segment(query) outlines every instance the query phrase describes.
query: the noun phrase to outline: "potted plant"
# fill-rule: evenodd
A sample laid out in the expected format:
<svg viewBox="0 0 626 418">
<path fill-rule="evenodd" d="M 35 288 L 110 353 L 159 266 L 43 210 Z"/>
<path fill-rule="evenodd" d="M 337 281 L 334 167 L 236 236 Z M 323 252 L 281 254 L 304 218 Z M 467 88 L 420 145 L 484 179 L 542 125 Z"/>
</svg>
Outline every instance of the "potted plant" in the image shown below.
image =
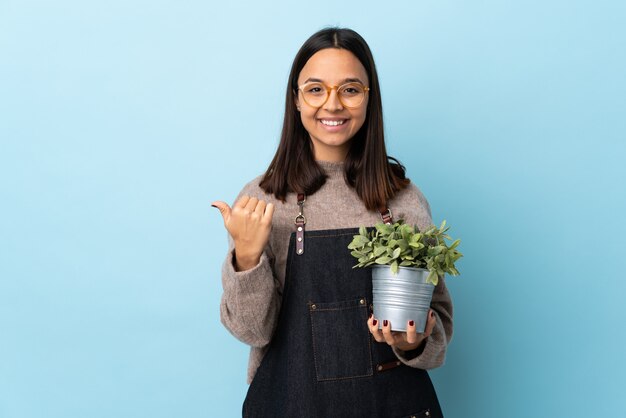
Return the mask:
<svg viewBox="0 0 626 418">
<path fill-rule="evenodd" d="M 445 240 L 453 240 L 447 233 L 448 229 L 445 219 L 440 227 L 432 226 L 422 232 L 416 227 L 407 224 L 401 219 L 393 224 L 378 223 L 372 228 L 359 227 L 359 232 L 348 246 L 352 254 L 358 261 L 354 268 L 372 266 L 373 314 L 377 319 L 390 321 L 393 331 L 406 331 L 406 325 L 409 320 L 415 320 L 416 332 L 423 332 L 425 327 L 434 289 L 440 277 L 447 273 L 455 276 L 459 274 L 454 264 L 463 255 L 456 250 L 461 240 L 457 239 L 450 244 Z"/>
</svg>

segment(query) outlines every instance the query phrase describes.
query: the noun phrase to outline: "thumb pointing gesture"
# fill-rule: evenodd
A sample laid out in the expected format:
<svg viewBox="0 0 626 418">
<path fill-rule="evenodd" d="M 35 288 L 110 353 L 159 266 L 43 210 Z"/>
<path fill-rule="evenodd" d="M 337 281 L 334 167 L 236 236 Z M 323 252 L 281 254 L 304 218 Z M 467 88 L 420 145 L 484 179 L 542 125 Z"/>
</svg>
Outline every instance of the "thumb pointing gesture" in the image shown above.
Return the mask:
<svg viewBox="0 0 626 418">
<path fill-rule="evenodd" d="M 224 223 L 227 224 L 229 219 L 230 219 L 231 212 L 232 210 L 228 204 L 222 201 L 215 201 L 210 205 L 217 208 L 220 212 L 224 220 Z"/>
<path fill-rule="evenodd" d="M 272 218 L 274 210 L 274 204 L 266 202 L 255 197 L 251 197 L 244 195 L 233 205 L 232 209 L 224 202 L 220 201 L 216 201 L 211 204 L 219 210 L 223 217 L 225 227 L 233 239 L 235 246 L 236 255 L 238 264 L 252 267 L 257 263 L 264 249 L 268 242 L 272 226 Z"/>
</svg>

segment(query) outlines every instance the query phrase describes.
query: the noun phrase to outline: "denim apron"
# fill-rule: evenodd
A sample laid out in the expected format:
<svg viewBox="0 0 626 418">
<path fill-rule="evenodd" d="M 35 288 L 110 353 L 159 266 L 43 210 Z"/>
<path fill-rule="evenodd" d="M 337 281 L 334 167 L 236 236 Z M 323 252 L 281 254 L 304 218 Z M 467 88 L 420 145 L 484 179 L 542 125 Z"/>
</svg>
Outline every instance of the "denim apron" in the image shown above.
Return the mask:
<svg viewBox="0 0 626 418">
<path fill-rule="evenodd" d="M 368 329 L 367 321 L 372 308 L 371 269 L 351 267 L 357 263 L 347 246 L 358 232 L 358 228 L 306 231 L 302 222 L 301 229 L 290 237 L 282 304 L 274 336 L 249 388 L 243 407 L 243 417 L 285 417 L 311 418 L 388 417 L 392 418 L 415 417 L 443 417 L 434 388 L 426 371 L 406 366 L 400 363 L 388 344 L 375 342 Z"/>
</svg>

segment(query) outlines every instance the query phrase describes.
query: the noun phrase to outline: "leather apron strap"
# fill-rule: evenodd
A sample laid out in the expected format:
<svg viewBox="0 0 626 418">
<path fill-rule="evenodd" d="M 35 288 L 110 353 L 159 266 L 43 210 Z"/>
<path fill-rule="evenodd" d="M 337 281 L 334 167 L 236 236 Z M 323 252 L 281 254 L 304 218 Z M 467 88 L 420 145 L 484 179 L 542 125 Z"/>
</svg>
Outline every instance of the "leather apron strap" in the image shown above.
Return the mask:
<svg viewBox="0 0 626 418">
<path fill-rule="evenodd" d="M 300 255 L 304 254 L 304 236 L 306 220 L 304 213 L 304 203 L 306 200 L 306 196 L 302 193 L 297 193 L 297 203 L 299 207 L 299 214 L 295 217 L 296 233 L 296 254 Z M 393 216 L 391 211 L 385 204 L 379 208 L 379 211 L 382 222 L 386 224 L 393 224 Z"/>
</svg>

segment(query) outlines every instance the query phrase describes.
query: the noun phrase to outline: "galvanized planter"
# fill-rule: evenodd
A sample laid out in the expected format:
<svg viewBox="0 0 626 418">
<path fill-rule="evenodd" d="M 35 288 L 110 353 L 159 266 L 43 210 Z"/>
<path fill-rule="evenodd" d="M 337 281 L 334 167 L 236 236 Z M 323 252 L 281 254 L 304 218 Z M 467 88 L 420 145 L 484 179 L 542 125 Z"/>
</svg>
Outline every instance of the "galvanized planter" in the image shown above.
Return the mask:
<svg viewBox="0 0 626 418">
<path fill-rule="evenodd" d="M 420 333 L 424 331 L 427 320 L 433 293 L 435 286 L 426 281 L 429 273 L 427 269 L 407 267 L 399 267 L 397 275 L 393 274 L 389 265 L 372 265 L 373 315 L 379 322 L 379 328 L 382 328 L 383 320 L 389 320 L 393 331 L 405 331 L 409 320 L 415 321 L 416 331 Z"/>
</svg>

